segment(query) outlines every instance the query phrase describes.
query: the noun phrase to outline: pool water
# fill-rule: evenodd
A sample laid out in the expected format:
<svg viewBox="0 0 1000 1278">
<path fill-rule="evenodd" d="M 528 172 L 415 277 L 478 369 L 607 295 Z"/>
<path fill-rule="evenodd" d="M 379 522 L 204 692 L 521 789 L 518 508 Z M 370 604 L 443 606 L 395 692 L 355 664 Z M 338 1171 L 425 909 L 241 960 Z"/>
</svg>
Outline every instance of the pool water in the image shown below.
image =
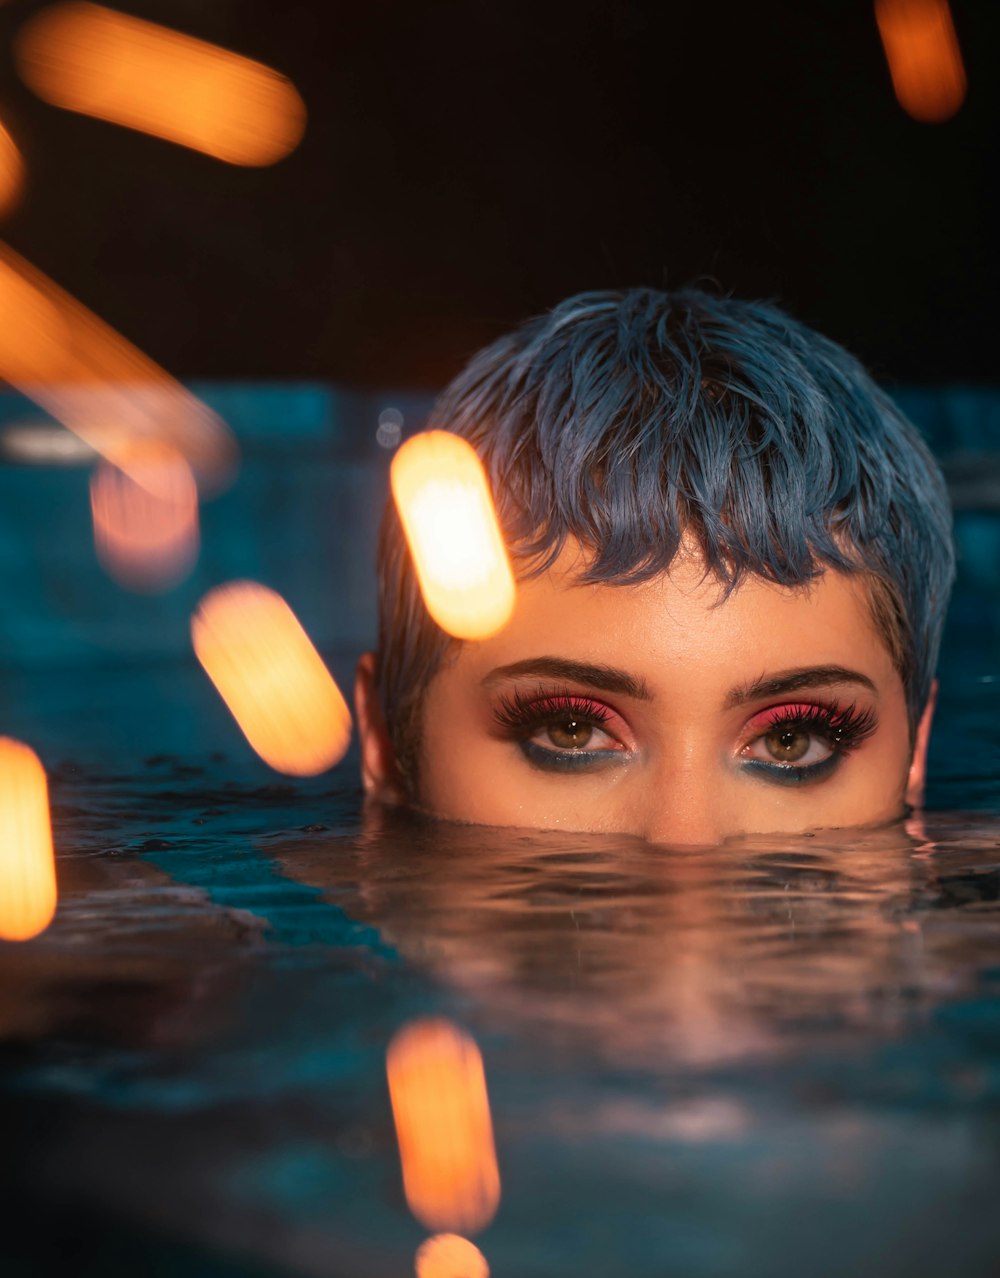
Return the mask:
<svg viewBox="0 0 1000 1278">
<path fill-rule="evenodd" d="M 226 761 L 159 756 L 122 773 L 71 764 L 53 768 L 51 782 L 62 900 L 56 924 L 35 943 L 0 948 L 0 1124 L 4 1133 L 5 1273 L 206 1274 L 406 1275 L 425 1232 L 405 1206 L 385 1074 L 385 1049 L 396 1030 L 417 1016 L 444 1015 L 475 1036 L 485 1060 L 502 1182 L 500 1211 L 477 1241 L 496 1274 L 573 1275 L 994 1274 L 1000 1243 L 995 1200 L 1000 1178 L 1000 824 L 991 814 L 933 812 L 886 831 L 737 842 L 710 852 L 672 851 L 626 840 L 455 827 L 384 812 L 361 813 L 358 792 L 323 780 L 294 784 L 228 779 Z"/>
<path fill-rule="evenodd" d="M 189 655 L 156 644 L 186 624 L 187 595 L 169 617 L 146 603 L 74 605 L 76 648 L 68 646 L 64 581 L 42 571 L 52 615 L 25 604 L 0 635 L 2 729 L 32 741 L 49 768 L 62 904 L 53 927 L 31 944 L 0 946 L 0 1106 L 3 1275 L 379 1278 L 408 1275 L 426 1231 L 406 1206 L 386 1075 L 386 1047 L 415 1017 L 446 1017 L 475 1038 L 485 1063 L 503 1194 L 494 1221 L 475 1239 L 497 1277 L 764 1278 L 840 1275 L 993 1277 L 1000 1263 L 1000 616 L 995 513 L 962 514 L 963 574 L 946 643 L 927 811 L 887 830 L 745 840 L 697 853 L 621 839 L 476 829 L 361 808 L 354 759 L 326 778 L 286 783 L 254 760 Z M 212 578 L 248 574 L 281 586 L 280 564 L 265 572 L 269 526 L 234 508 L 219 521 Z M 371 601 L 360 575 L 352 631 L 338 629 L 337 601 L 317 596 L 309 626 L 343 682 Z M 250 492 L 275 471 L 250 457 Z M 318 485 L 335 482 L 307 457 L 297 462 Z M 273 490 L 260 488 L 262 508 L 282 511 Z M 11 494 L 30 482 L 0 473 Z M 256 544 L 222 536 L 231 523 Z"/>
</svg>

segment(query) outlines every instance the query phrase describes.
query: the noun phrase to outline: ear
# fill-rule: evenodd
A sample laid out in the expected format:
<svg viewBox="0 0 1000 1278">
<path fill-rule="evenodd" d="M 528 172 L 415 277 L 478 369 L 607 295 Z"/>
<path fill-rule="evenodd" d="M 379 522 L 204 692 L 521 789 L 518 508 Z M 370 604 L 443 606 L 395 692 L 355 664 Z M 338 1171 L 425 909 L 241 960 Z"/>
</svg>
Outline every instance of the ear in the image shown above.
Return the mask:
<svg viewBox="0 0 1000 1278">
<path fill-rule="evenodd" d="M 355 683 L 355 707 L 361 750 L 362 781 L 366 795 L 390 803 L 404 802 L 404 792 L 399 778 L 394 751 L 375 685 L 376 658 L 374 652 L 365 652 L 357 664 Z"/>
<path fill-rule="evenodd" d="M 931 691 L 917 728 L 913 754 L 907 782 L 906 802 L 913 807 L 921 807 L 923 800 L 926 772 L 926 761 L 932 721 L 938 693 L 938 680 L 933 680 L 931 687 Z"/>
</svg>

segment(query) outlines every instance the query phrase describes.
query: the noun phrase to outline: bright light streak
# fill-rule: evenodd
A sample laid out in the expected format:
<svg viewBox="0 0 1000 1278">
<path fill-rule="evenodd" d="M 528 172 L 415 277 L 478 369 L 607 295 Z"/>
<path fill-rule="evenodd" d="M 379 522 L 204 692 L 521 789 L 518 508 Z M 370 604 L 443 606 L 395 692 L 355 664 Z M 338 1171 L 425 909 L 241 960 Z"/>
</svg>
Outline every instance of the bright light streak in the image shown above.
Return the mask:
<svg viewBox="0 0 1000 1278">
<path fill-rule="evenodd" d="M 964 101 L 967 84 L 961 52 L 947 0 L 876 0 L 875 13 L 897 99 L 905 111 L 920 122 L 941 123 L 955 115 Z"/>
<path fill-rule="evenodd" d="M 490 1270 L 485 1258 L 476 1246 L 466 1239 L 454 1234 L 438 1234 L 428 1239 L 418 1248 L 415 1258 L 415 1271 L 418 1278 L 489 1278 Z"/>
<path fill-rule="evenodd" d="M 292 775 L 311 777 L 337 764 L 348 747 L 351 729 L 350 713 L 338 687 L 290 607 L 276 592 L 247 580 L 218 587 L 204 597 L 192 619 L 192 637 L 196 655 L 255 751 L 272 769 Z"/>
<path fill-rule="evenodd" d="M 132 463 L 129 475 L 107 461 L 96 467 L 91 476 L 90 491 L 95 547 L 99 559 L 108 574 L 128 589 L 143 592 L 156 592 L 170 588 L 186 576 L 197 558 L 199 546 L 198 500 L 195 480 L 185 460 L 173 450 L 155 445 L 146 447 Z"/>
<path fill-rule="evenodd" d="M 50 924 L 56 910 L 57 890 L 46 775 L 38 757 L 29 747 L 10 738 L 0 737 L 0 938 L 11 941 L 24 941 L 38 935 Z"/>
<path fill-rule="evenodd" d="M 17 202 L 23 186 L 24 176 L 24 165 L 18 148 L 6 128 L 0 122 L 0 216 L 4 215 L 12 209 Z"/>
<path fill-rule="evenodd" d="M 485 1077 L 480 1053 L 474 1041 L 445 1019 L 424 1019 L 411 1022 L 397 1033 L 387 1051 L 387 1074 L 401 1160 L 405 1194 L 411 1211 L 427 1229 L 472 1234 L 488 1225 L 495 1214 L 500 1200 L 500 1184 Z"/>
<path fill-rule="evenodd" d="M 53 4 L 25 23 L 16 40 L 15 53 L 21 78 L 43 99 L 52 104 L 159 137 L 236 165 L 261 166 L 273 164 L 294 150 L 304 133 L 306 110 L 300 95 L 286 78 L 262 64 L 168 28 L 89 3 Z"/>
<path fill-rule="evenodd" d="M 393 496 L 414 561 L 421 591 L 429 613 L 442 629 L 460 639 L 484 639 L 500 630 L 509 620 L 515 604 L 515 584 L 483 466 L 469 442 L 445 431 L 430 431 L 411 437 L 395 454 L 390 471 Z"/>
<path fill-rule="evenodd" d="M 148 442 L 171 447 L 189 463 L 203 492 L 218 491 L 230 478 L 236 463 L 236 444 L 222 420 L 117 332 L 5 245 L 0 245 L 0 375 L 99 453 L 128 474 L 141 451 L 136 446 Z"/>
</svg>

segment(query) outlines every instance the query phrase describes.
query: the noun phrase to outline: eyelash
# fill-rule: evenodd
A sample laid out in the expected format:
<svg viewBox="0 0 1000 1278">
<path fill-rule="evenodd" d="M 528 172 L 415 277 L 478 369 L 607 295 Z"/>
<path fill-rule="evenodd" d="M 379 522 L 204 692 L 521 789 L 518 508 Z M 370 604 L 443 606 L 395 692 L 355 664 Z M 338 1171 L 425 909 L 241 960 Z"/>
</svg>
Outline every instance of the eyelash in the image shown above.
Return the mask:
<svg viewBox="0 0 1000 1278">
<path fill-rule="evenodd" d="M 742 769 L 777 784 L 796 787 L 822 781 L 833 774 L 845 756 L 854 750 L 876 730 L 878 719 L 874 709 L 861 710 L 853 703 L 845 708 L 835 704 L 816 703 L 807 706 L 795 705 L 780 707 L 768 717 L 767 711 L 755 717 L 758 726 L 740 753 L 744 756 L 755 743 L 777 733 L 788 732 L 807 734 L 824 740 L 831 751 L 825 758 L 806 765 L 749 757 L 744 759 Z"/>
<path fill-rule="evenodd" d="M 494 710 L 494 717 L 499 726 L 516 737 L 530 737 L 533 733 L 559 719 L 572 718 L 587 726 L 600 728 L 613 717 L 609 708 L 588 698 L 571 694 L 545 692 L 540 690 L 528 695 L 516 690 L 500 697 Z"/>
<path fill-rule="evenodd" d="M 839 753 L 847 753 L 856 748 L 873 733 L 877 725 L 877 717 L 873 709 L 859 710 L 855 702 L 843 708 L 836 704 L 816 703 L 804 710 L 797 706 L 782 707 L 767 722 L 762 731 L 756 733 L 752 740 L 783 730 L 809 732 L 822 737 Z"/>
</svg>

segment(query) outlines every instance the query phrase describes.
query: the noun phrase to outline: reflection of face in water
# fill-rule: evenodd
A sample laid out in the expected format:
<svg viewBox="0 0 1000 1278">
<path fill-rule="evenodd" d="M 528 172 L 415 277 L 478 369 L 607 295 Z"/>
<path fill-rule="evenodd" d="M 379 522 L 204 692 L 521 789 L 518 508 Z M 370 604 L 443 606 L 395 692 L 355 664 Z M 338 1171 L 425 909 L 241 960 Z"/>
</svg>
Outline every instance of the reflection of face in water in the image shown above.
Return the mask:
<svg viewBox="0 0 1000 1278">
<path fill-rule="evenodd" d="M 891 1031 L 940 993 L 940 982 L 958 980 L 957 934 L 932 927 L 938 890 L 925 836 L 914 826 L 820 836 L 735 840 L 710 852 L 652 847 L 641 840 L 454 825 L 372 807 L 361 838 L 288 842 L 277 853 L 284 872 L 321 888 L 352 915 L 376 926 L 388 942 L 445 982 L 472 994 L 489 1020 L 531 1027 L 552 1040 L 630 1060 L 709 1061 L 780 1052 L 804 1035 L 834 1036 L 863 1028 Z"/>
<path fill-rule="evenodd" d="M 736 834 L 860 826 L 897 819 L 921 795 L 929 713 L 912 750 L 903 684 L 873 618 L 868 590 L 860 581 L 829 570 L 807 589 L 781 588 L 752 577 L 721 603 L 718 584 L 693 557 L 676 561 L 669 573 L 637 585 L 580 584 L 579 551 L 567 550 L 552 570 L 521 582 L 513 621 L 490 640 L 456 645 L 423 694 L 417 752 L 416 798 L 424 811 L 449 819 L 495 825 L 629 834 L 657 841 L 706 845 Z M 361 662 L 358 703 L 365 777 L 370 793 L 398 801 L 387 740 L 371 695 L 367 662 Z"/>
</svg>

